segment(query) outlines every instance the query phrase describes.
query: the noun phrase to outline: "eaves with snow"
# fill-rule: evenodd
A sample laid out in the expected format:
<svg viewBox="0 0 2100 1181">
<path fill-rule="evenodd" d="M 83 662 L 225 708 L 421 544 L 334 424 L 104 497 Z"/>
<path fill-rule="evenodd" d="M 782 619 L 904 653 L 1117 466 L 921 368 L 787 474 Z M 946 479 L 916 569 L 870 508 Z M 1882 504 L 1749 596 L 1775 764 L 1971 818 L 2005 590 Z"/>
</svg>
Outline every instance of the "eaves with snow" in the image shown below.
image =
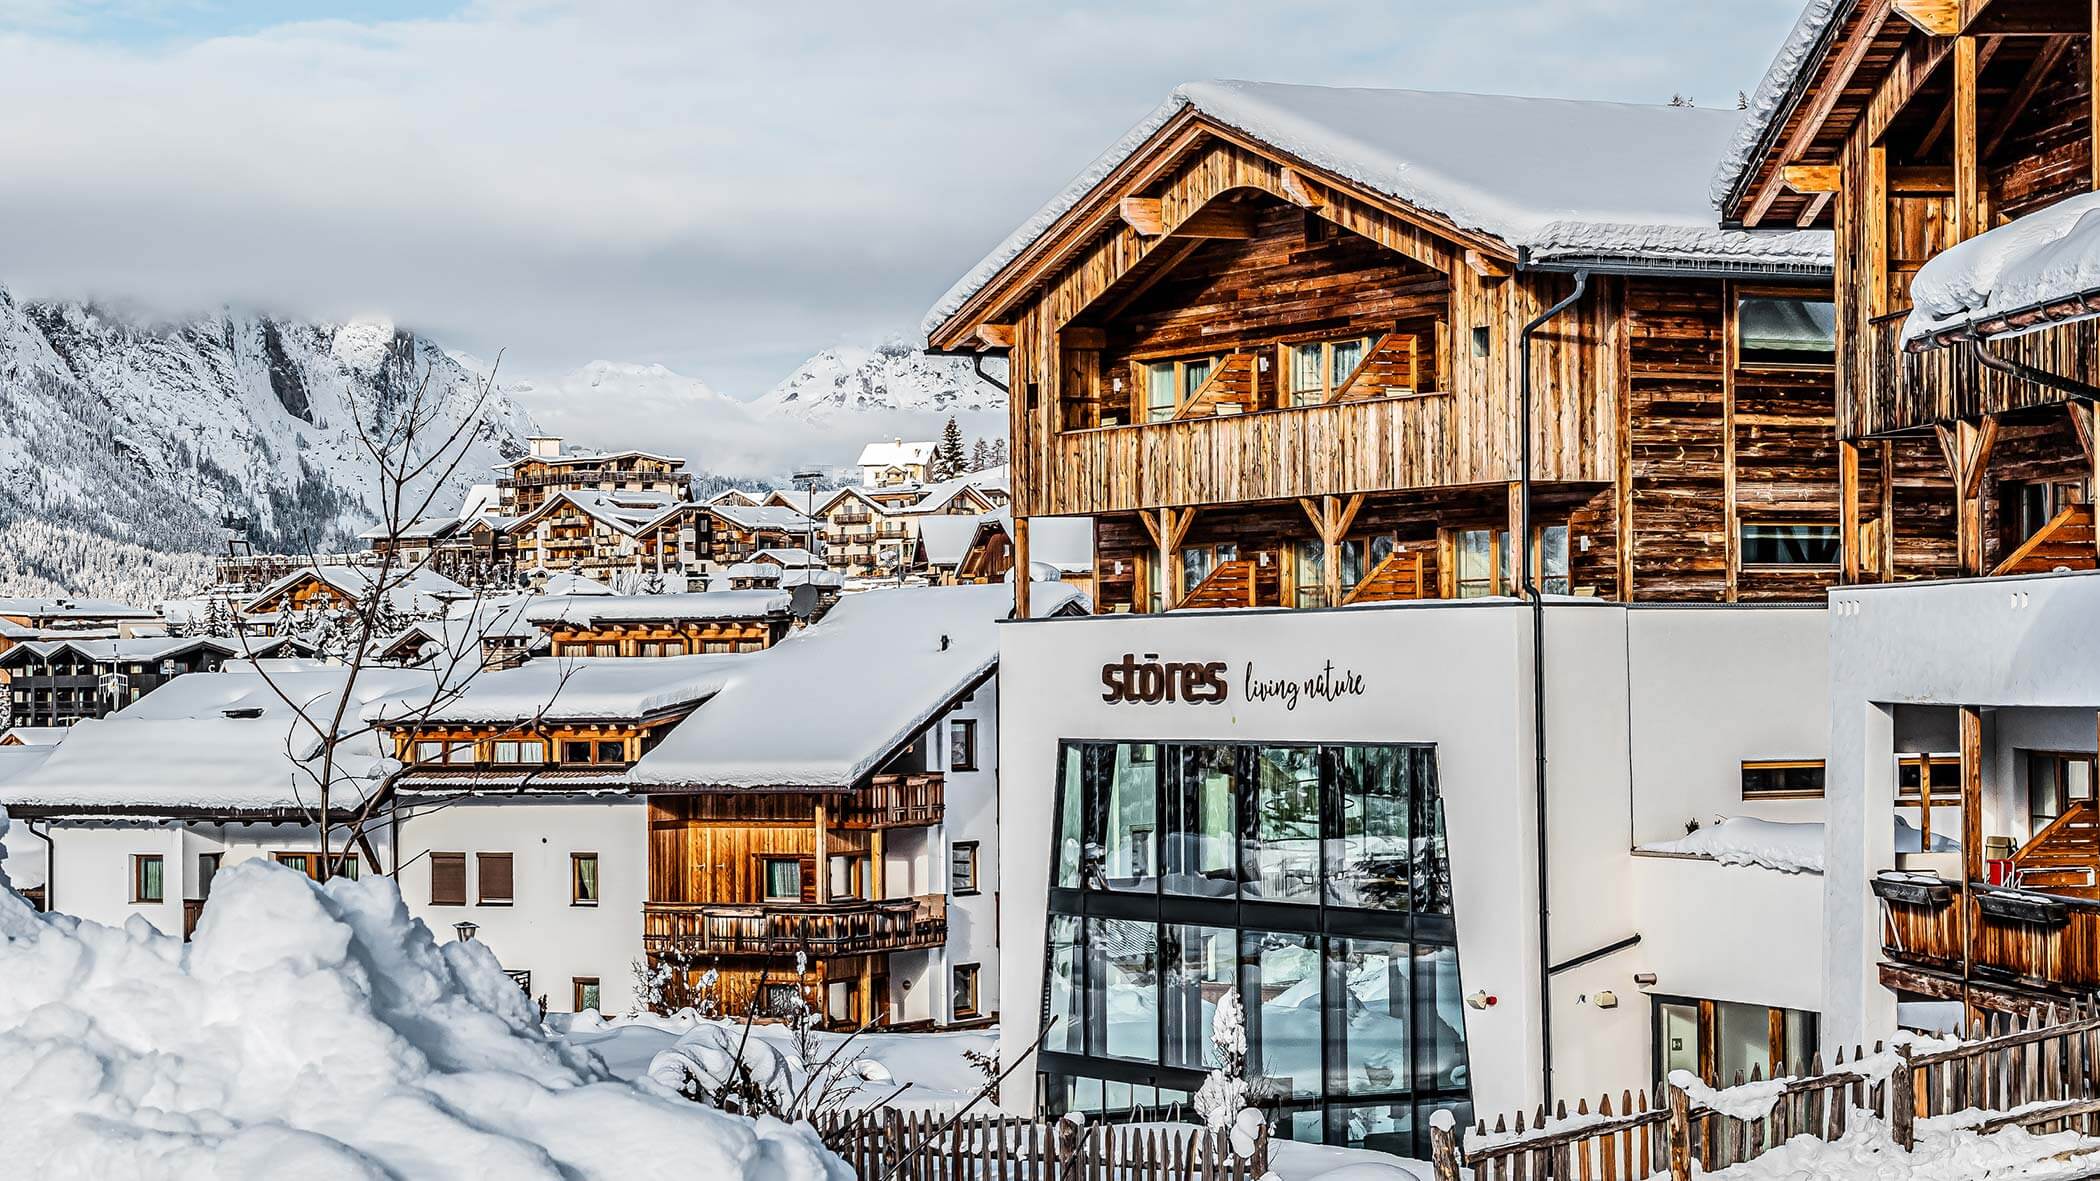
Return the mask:
<svg viewBox="0 0 2100 1181">
<path fill-rule="evenodd" d="M 1831 236 L 1826 230 L 1724 230 L 1708 192 L 1715 162 L 1731 151 L 1744 125 L 1743 111 L 1388 89 L 1344 88 L 1238 81 L 1186 83 L 1085 169 L 949 290 L 921 325 L 929 338 L 1034 245 L 1065 223 L 1124 165 L 1169 129 L 1191 118 L 1215 127 L 1376 203 L 1398 203 L 1458 230 L 1493 242 L 1521 261 L 1620 267 L 1695 266 L 1826 277 L 1832 266 Z"/>
</svg>

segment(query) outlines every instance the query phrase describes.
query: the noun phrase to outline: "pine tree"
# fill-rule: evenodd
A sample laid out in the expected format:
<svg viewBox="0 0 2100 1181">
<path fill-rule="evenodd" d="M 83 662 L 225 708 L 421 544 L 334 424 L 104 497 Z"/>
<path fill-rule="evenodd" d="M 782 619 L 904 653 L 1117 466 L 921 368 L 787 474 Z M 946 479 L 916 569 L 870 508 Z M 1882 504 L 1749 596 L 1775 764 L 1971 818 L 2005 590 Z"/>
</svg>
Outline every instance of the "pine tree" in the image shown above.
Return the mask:
<svg viewBox="0 0 2100 1181">
<path fill-rule="evenodd" d="M 1695 105 L 1693 99 L 1681 93 L 1674 93 L 1667 105 L 1672 107 L 1689 108 Z"/>
<path fill-rule="evenodd" d="M 990 462 L 990 466 L 998 466 L 1006 464 L 1009 460 L 1007 440 L 1003 437 L 997 437 L 992 440 Z"/>
<path fill-rule="evenodd" d="M 979 437 L 974 443 L 971 450 L 970 471 L 980 471 L 991 466 L 990 451 L 989 444 L 983 437 Z"/>
<path fill-rule="evenodd" d="M 932 479 L 936 482 L 953 478 L 965 470 L 968 460 L 958 422 L 952 415 L 944 426 L 941 439 L 935 450 L 930 466 Z"/>
<path fill-rule="evenodd" d="M 1749 100 L 1746 92 L 1739 90 L 1736 100 L 1736 109 L 1741 110 L 1747 110 L 1749 106 Z"/>
</svg>

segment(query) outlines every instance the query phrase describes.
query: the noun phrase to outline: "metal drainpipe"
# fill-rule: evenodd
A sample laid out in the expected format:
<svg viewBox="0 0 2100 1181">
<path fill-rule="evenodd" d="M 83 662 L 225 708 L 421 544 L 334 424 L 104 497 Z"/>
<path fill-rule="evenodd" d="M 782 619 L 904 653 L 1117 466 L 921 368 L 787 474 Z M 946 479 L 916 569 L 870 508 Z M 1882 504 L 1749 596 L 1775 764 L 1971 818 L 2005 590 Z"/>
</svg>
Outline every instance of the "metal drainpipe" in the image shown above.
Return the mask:
<svg viewBox="0 0 2100 1181">
<path fill-rule="evenodd" d="M 1589 272 L 1577 270 L 1573 292 L 1527 323 L 1520 332 L 1520 501 L 1522 590 L 1531 601 L 1534 728 L 1534 777 L 1539 960 L 1542 1102 L 1550 1108 L 1553 1099 L 1552 1016 L 1550 954 L 1550 916 L 1546 702 L 1543 598 L 1537 575 L 1532 523 L 1532 334 L 1579 301 L 1586 292 Z"/>
<path fill-rule="evenodd" d="M 47 847 L 43 905 L 44 912 L 55 911 L 55 841 L 48 833 L 48 821 L 46 821 L 46 831 L 39 832 L 32 821 L 25 819 L 22 823 L 27 831 L 45 842 Z"/>
</svg>

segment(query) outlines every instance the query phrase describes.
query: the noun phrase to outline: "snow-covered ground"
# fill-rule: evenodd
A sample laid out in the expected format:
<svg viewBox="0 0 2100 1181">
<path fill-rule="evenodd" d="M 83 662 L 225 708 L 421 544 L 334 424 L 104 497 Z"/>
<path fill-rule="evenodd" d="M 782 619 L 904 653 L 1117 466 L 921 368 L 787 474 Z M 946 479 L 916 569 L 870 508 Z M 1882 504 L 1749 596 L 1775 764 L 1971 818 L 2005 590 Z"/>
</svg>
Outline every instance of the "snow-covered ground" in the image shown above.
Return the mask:
<svg viewBox="0 0 2100 1181">
<path fill-rule="evenodd" d="M 193 943 L 162 936 L 140 921 L 120 929 L 32 911 L 12 889 L 0 890 L 0 1176 L 49 1177 L 541 1178 L 558 1179 L 700 1176 L 715 1181 L 848 1181 L 851 1173 L 805 1128 L 739 1119 L 679 1098 L 650 1082 L 616 1079 L 598 1060 L 542 1030 L 536 1010 L 479 943 L 436 942 L 427 928 L 409 917 L 390 881 L 336 881 L 322 887 L 283 867 L 251 862 L 220 874 Z"/>
<path fill-rule="evenodd" d="M 1717 1181 L 1997 1181 L 2015 1178 L 2032 1181 L 2092 1178 L 2100 1166 L 2100 1140 L 2069 1132 L 2038 1136 L 2014 1127 L 1985 1136 L 1966 1130 L 1984 1117 L 1978 1112 L 1918 1121 L 1914 1150 L 1904 1154 L 1889 1138 L 1885 1124 L 1869 1113 L 1857 1111 L 1845 1137 L 1829 1142 L 1806 1136 L 1798 1137 L 1752 1161 L 1705 1175 Z"/>
</svg>

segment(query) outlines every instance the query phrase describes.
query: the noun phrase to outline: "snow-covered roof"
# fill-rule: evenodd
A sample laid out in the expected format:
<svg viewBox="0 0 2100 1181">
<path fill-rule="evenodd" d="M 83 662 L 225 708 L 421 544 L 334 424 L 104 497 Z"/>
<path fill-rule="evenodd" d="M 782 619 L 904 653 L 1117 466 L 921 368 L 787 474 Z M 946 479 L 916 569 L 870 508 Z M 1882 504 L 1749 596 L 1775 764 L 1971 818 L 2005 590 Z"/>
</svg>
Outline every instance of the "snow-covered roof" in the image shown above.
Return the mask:
<svg viewBox="0 0 2100 1181">
<path fill-rule="evenodd" d="M 28 641 L 0 654 L 0 663 L 24 663 L 31 659 L 44 660 L 68 651 L 89 662 L 100 664 L 156 661 L 201 648 L 210 648 L 225 656 L 234 656 L 242 652 L 239 639 L 210 637 L 154 638 Z"/>
<path fill-rule="evenodd" d="M 965 275 L 929 312 L 922 329 L 932 334 L 1185 108 L 1369 191 L 1447 219 L 1459 229 L 1486 234 L 1535 259 L 1686 262 L 1823 272 L 1832 266 L 1831 236 L 1823 230 L 1751 231 L 1721 229 L 1708 191 L 1711 163 L 1729 144 L 1743 118 L 1738 111 L 1489 95 L 1232 81 L 1185 83 Z"/>
<path fill-rule="evenodd" d="M 819 622 L 763 651 L 740 655 L 720 693 L 681 722 L 628 772 L 635 784 L 720 787 L 851 787 L 924 728 L 960 694 L 989 674 L 998 659 L 997 623 L 1013 614 L 1012 588 L 987 586 L 878 589 L 845 597 Z M 1045 616 L 1063 608 L 1077 596 L 1070 589 L 1046 584 L 1030 596 L 1033 612 Z"/>
<path fill-rule="evenodd" d="M 988 518 L 990 514 L 968 515 L 950 515 L 936 514 L 927 516 L 919 525 L 919 538 L 927 563 L 936 566 L 954 566 L 959 563 L 982 521 Z"/>
<path fill-rule="evenodd" d="M 157 619 L 157 612 L 107 600 L 65 597 L 14 597 L 0 599 L 0 616 L 40 619 Z"/>
<path fill-rule="evenodd" d="M 1761 867 L 1788 873 L 1809 872 L 1821 874 L 1825 863 L 1825 825 L 1821 822 L 1781 822 L 1749 817 L 1724 817 L 1681 838 L 1639 845 L 1639 851 L 1703 857 L 1728 865 Z"/>
<path fill-rule="evenodd" d="M 398 566 L 386 575 L 392 585 L 389 596 L 398 608 L 417 611 L 435 610 L 448 600 L 471 597 L 473 592 L 461 584 L 426 567 L 421 567 L 405 573 Z M 354 600 L 364 599 L 374 584 L 374 567 L 321 564 L 301 568 L 272 581 L 248 600 L 250 608 L 292 588 L 308 577 L 314 578 Z"/>
<path fill-rule="evenodd" d="M 774 505 L 752 506 L 716 504 L 707 506 L 709 511 L 738 528 L 747 531 L 762 529 L 797 531 L 805 531 L 812 527 L 811 517 L 789 508 Z"/>
<path fill-rule="evenodd" d="M 732 502 L 755 506 L 762 502 L 762 497 L 750 491 L 737 488 L 726 488 L 706 498 L 703 503 L 711 505 Z"/>
<path fill-rule="evenodd" d="M 606 584 L 572 572 L 548 571 L 544 568 L 538 568 L 528 575 L 536 580 L 544 579 L 539 585 L 542 592 L 548 595 L 611 595 L 616 592 Z"/>
<path fill-rule="evenodd" d="M 2012 335 L 2049 324 L 2100 317 L 2100 193 L 2077 194 L 1948 248 L 1927 262 L 1911 282 L 1912 309 L 1904 328 L 1905 341 L 1939 340 L 1971 331 L 1987 336 Z"/>
<path fill-rule="evenodd" d="M 733 591 L 607 596 L 550 597 L 536 602 L 526 610 L 526 618 L 538 625 L 568 624 L 582 628 L 612 622 L 675 620 L 750 619 L 789 612 L 791 596 L 777 591 Z"/>
<path fill-rule="evenodd" d="M 383 522 L 358 534 L 360 539 L 369 541 L 394 539 L 405 540 L 436 540 L 449 534 L 461 524 L 462 517 L 458 515 L 432 515 L 408 523 L 395 532 Z"/>
<path fill-rule="evenodd" d="M 565 504 L 621 533 L 636 535 L 656 527 L 667 517 L 696 506 L 669 493 L 654 491 L 563 490 L 550 497 L 535 510 L 513 523 L 513 529 L 522 529 L 542 517 L 549 515 Z"/>
<path fill-rule="evenodd" d="M 62 741 L 70 728 L 62 726 L 24 726 L 12 727 L 0 733 L 0 745 L 50 746 Z"/>
<path fill-rule="evenodd" d="M 1858 0 L 1809 0 L 1748 102 L 1748 106 L 1722 152 L 1709 180 L 1709 201 L 1717 209 L 1725 205 L 1758 153 L 1761 144 L 1783 116 L 1787 101 L 1818 56 L 1816 50 L 1831 33 L 1840 15 L 1854 6 Z"/>
<path fill-rule="evenodd" d="M 790 569 L 800 569 L 820 566 L 821 564 L 814 554 L 804 547 L 775 547 L 759 549 L 752 556 L 752 561 L 766 561 Z"/>
<path fill-rule="evenodd" d="M 958 497 L 968 493 L 976 493 L 982 503 L 990 503 L 990 498 L 983 495 L 985 489 L 993 488 L 1003 492 L 1009 491 L 1003 477 L 987 477 L 974 472 L 942 481 L 923 485 L 918 500 L 898 511 L 902 515 L 939 513 Z"/>
<path fill-rule="evenodd" d="M 633 721 L 692 705 L 720 691 L 740 654 L 706 654 L 648 659 L 534 659 L 516 667 L 485 671 L 466 681 L 450 699 L 431 708 L 428 693 L 410 691 L 397 697 L 375 700 L 363 708 L 361 716 L 369 722 L 406 718 L 427 722 L 500 723 L 539 719 L 551 723 L 611 719 Z"/>
<path fill-rule="evenodd" d="M 865 445 L 856 464 L 862 467 L 921 466 L 929 461 L 937 445 L 934 441 L 916 441 L 908 442 L 898 438 L 888 442 L 872 442 Z"/>
<path fill-rule="evenodd" d="M 0 807 L 94 813 L 100 810 L 154 814 L 201 812 L 209 814 L 282 813 L 313 805 L 318 784 L 320 733 L 286 705 L 278 690 L 310 711 L 321 724 L 343 690 L 349 669 L 298 661 L 268 661 L 274 691 L 253 663 L 235 661 L 226 671 L 179 676 L 109 717 L 77 722 L 41 766 L 0 785 Z M 366 733 L 347 738 L 336 747 L 332 807 L 356 806 L 387 768 L 377 735 Z M 351 690 L 353 710 L 382 696 L 419 690 L 427 696 L 435 682 L 428 671 L 366 667 Z"/>
<path fill-rule="evenodd" d="M 687 461 L 683 458 L 635 449 L 608 452 L 587 450 L 578 448 L 559 455 L 542 455 L 529 453 L 512 460 L 504 466 L 512 470 L 530 463 L 537 463 L 553 466 L 571 466 L 589 463 L 602 463 L 628 459 L 651 459 L 661 461 L 674 467 L 683 467 Z"/>
<path fill-rule="evenodd" d="M 525 618 L 528 607 L 540 601 L 538 596 L 519 593 L 486 597 L 455 603 L 443 618 L 416 621 L 380 647 L 389 658 L 415 657 L 422 662 L 427 652 L 430 659 L 468 669 L 478 667 L 483 659 L 482 642 L 491 639 L 519 639 L 532 648 L 545 636 Z"/>
<path fill-rule="evenodd" d="M 1094 568 L 1093 519 L 1086 517 L 1031 517 L 1029 531 L 1029 555 L 1031 563 L 1049 564 L 1064 574 L 1091 572 Z M 995 517 L 1011 536 L 1011 510 L 1001 510 Z"/>
</svg>

